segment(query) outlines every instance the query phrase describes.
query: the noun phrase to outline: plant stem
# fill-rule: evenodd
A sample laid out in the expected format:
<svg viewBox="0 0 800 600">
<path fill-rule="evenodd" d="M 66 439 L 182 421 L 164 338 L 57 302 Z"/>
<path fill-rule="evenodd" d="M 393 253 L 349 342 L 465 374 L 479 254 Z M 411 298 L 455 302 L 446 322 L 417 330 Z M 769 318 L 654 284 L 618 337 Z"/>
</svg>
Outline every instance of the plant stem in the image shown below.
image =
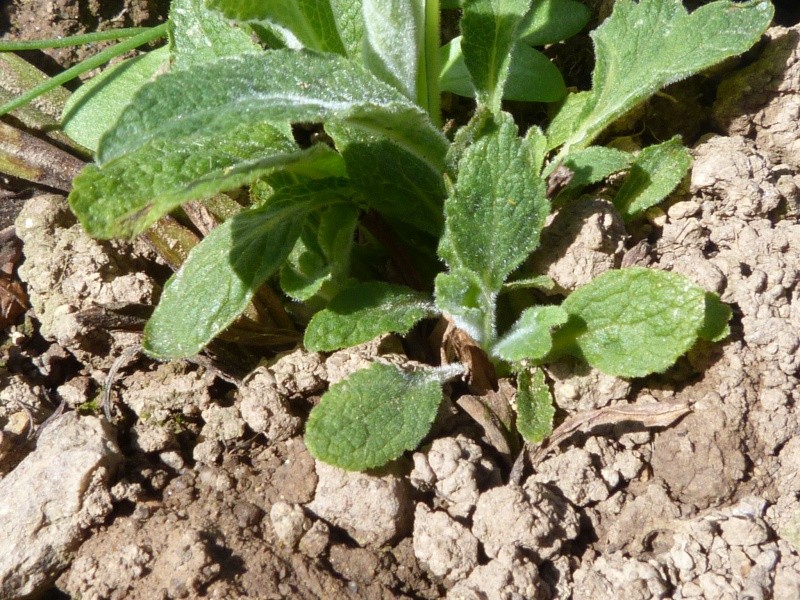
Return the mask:
<svg viewBox="0 0 800 600">
<path fill-rule="evenodd" d="M 36 98 L 84 73 L 101 66 L 117 56 L 164 36 L 167 31 L 167 23 L 151 28 L 103 51 L 94 56 L 79 63 L 0 107 L 0 117 L 30 102 Z"/>
<path fill-rule="evenodd" d="M 9 40 L 0 40 L 0 52 L 10 52 L 56 48 L 85 45 L 102 41 L 125 39 L 152 30 L 148 27 L 135 27 L 133 28 L 124 28 L 71 36 L 38 40 L 21 41 Z"/>
<path fill-rule="evenodd" d="M 421 74 L 418 93 L 420 105 L 424 107 L 437 127 L 441 127 L 441 114 L 439 81 L 440 69 L 439 59 L 440 43 L 440 0 L 424 0 L 424 37 L 420 70 Z"/>
</svg>

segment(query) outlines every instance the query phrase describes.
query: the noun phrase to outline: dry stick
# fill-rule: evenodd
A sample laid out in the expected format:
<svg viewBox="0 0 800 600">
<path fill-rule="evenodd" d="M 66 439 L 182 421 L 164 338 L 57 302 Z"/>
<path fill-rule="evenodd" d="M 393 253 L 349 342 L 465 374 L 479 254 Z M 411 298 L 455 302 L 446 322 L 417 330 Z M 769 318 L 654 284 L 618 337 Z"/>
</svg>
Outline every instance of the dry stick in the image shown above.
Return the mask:
<svg viewBox="0 0 800 600">
<path fill-rule="evenodd" d="M 530 459 L 534 467 L 562 442 L 574 434 L 580 432 L 588 435 L 596 427 L 608 425 L 613 425 L 623 422 L 637 422 L 648 428 L 669 426 L 681 417 L 692 411 L 688 403 L 664 403 L 634 404 L 626 404 L 611 406 L 595 410 L 581 412 L 565 420 L 553 433 L 547 440 L 545 444 L 531 451 Z M 510 483 L 517 485 L 521 482 L 525 451 L 517 457 L 510 479 Z"/>
<path fill-rule="evenodd" d="M 142 351 L 142 347 L 137 344 L 125 349 L 119 357 L 115 360 L 110 369 L 106 378 L 103 389 L 103 412 L 109 424 L 112 420 L 111 407 L 111 390 L 120 369 L 133 357 L 137 355 Z"/>
</svg>

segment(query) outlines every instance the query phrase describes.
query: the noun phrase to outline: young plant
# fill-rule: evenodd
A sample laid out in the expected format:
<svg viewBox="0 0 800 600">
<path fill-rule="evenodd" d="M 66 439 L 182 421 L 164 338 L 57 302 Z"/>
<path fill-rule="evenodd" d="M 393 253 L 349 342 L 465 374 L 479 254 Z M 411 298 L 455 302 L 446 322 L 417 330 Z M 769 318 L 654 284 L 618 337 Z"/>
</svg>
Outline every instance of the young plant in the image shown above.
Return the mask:
<svg viewBox="0 0 800 600">
<path fill-rule="evenodd" d="M 569 94 L 545 131 L 534 126 L 521 136 L 512 114 L 503 111 L 502 99 L 557 100 L 565 94 L 560 76 L 534 47 L 563 39 L 583 27 L 589 15 L 572 0 L 465 0 L 461 5 L 461 37 L 439 48 L 440 3 L 429 0 L 346 0 L 248 3 L 225 0 L 174 0 L 169 22 L 169 72 L 149 81 L 110 75 L 109 90 L 125 88 L 117 103 L 129 105 L 97 119 L 110 127 L 99 140 L 83 137 L 85 145 L 96 146 L 96 160 L 75 179 L 69 203 L 89 233 L 102 238 L 139 235 L 184 203 L 250 185 L 250 200 L 197 244 L 166 288 L 144 334 L 145 351 L 159 360 L 195 355 L 234 322 L 264 286 L 275 285 L 306 309 L 293 311 L 298 319 L 310 316 L 303 339 L 306 348 L 325 352 L 356 345 L 388 332 L 407 334 L 420 319 L 443 316 L 479 347 L 497 371 L 517 375 L 518 429 L 527 440 L 541 441 L 552 431 L 552 400 L 539 364 L 570 354 L 605 372 L 622 377 L 638 377 L 667 369 L 699 339 L 718 340 L 726 336 L 729 311 L 718 299 L 677 274 L 638 268 L 610 271 L 569 295 L 560 305 L 531 303 L 512 315 L 500 297 L 511 290 L 546 285 L 535 273 L 511 280 L 537 246 L 552 206 L 547 194 L 547 180 L 560 165 L 569 168 L 574 178 L 553 202 L 568 202 L 584 186 L 627 169 L 629 173 L 613 202 L 629 221 L 672 192 L 689 167 L 689 156 L 677 138 L 632 154 L 591 144 L 608 125 L 667 85 L 750 48 L 772 20 L 772 5 L 762 0 L 739 3 L 719 0 L 688 14 L 679 0 L 618 0 L 610 17 L 592 33 L 596 56 L 592 90 Z M 378 362 L 330 388 L 308 419 L 305 442 L 316 457 L 349 470 L 377 467 L 416 447 L 428 433 L 442 399 L 442 384 L 466 372 L 461 364 L 411 369 Z M 474 116 L 449 139 L 441 133 L 440 89 L 476 97 Z M 97 115 L 92 89 L 71 114 Z M 73 121 L 73 136 L 86 129 Z M 314 123 L 309 140 L 300 137 Z"/>
</svg>

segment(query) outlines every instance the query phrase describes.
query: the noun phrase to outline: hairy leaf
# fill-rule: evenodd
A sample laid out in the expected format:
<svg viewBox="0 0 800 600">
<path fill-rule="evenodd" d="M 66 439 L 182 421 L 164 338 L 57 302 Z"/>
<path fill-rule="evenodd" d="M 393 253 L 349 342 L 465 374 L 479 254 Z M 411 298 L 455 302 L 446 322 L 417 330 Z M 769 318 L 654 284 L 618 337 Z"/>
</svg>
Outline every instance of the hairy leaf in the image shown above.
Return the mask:
<svg viewBox="0 0 800 600">
<path fill-rule="evenodd" d="M 71 207 L 89 234 L 99 237 L 131 236 L 141 232 L 158 219 L 186 201 L 205 197 L 244 185 L 278 168 L 314 169 L 314 162 L 327 163 L 334 152 L 323 145 L 301 151 L 283 129 L 264 123 L 247 126 L 233 126 L 226 132 L 208 137 L 198 135 L 190 139 L 160 140 L 99 167 L 88 165 L 73 182 L 73 189 L 69 198 Z"/>
<path fill-rule="evenodd" d="M 519 26 L 518 36 L 521 41 L 531 46 L 541 46 L 558 42 L 569 38 L 578 33 L 588 22 L 591 16 L 590 10 L 582 3 L 576 0 L 536 0 L 531 3 L 531 7 Z"/>
<path fill-rule="evenodd" d="M 170 6 L 169 23 L 171 70 L 181 69 L 195 64 L 212 61 L 223 56 L 232 56 L 261 50 L 260 46 L 253 42 L 247 32 L 234 25 L 219 12 L 206 8 L 204 0 L 173 0 Z"/>
<path fill-rule="evenodd" d="M 424 30 L 421 20 L 423 16 L 416 9 L 417 2 L 413 0 L 363 0 L 363 13 L 365 32 L 364 61 L 370 71 L 380 79 L 391 85 L 412 101 L 417 101 L 418 58 L 422 50 Z"/>
<path fill-rule="evenodd" d="M 555 412 L 552 395 L 545 379 L 544 372 L 540 369 L 525 369 L 517 374 L 517 429 L 527 442 L 540 443 L 553 432 L 553 419 Z"/>
<path fill-rule="evenodd" d="M 299 301 L 307 301 L 315 295 L 320 294 L 327 298 L 336 290 L 337 279 L 345 280 L 347 275 L 359 212 L 355 206 L 332 206 L 324 211 L 314 223 L 307 222 L 301 235 L 292 252 L 281 269 L 280 278 L 281 287 L 286 294 Z"/>
<path fill-rule="evenodd" d="M 513 45 L 506 83 L 502 95 L 504 99 L 533 102 L 554 102 L 562 99 L 567 91 L 560 72 L 545 55 L 525 44 L 517 42 Z M 440 84 L 442 90 L 468 97 L 475 97 L 475 90 L 460 47 L 461 37 L 456 37 L 441 48 L 441 58 L 442 66 Z"/>
<path fill-rule="evenodd" d="M 635 157 L 628 175 L 613 201 L 620 213 L 626 221 L 637 217 L 649 208 L 658 204 L 676 188 L 690 167 L 693 158 L 682 144 L 680 136 L 676 136 L 666 142 L 645 148 Z"/>
<path fill-rule="evenodd" d="M 595 45 L 596 64 L 593 76 L 593 88 L 578 119 L 557 117 L 554 131 L 561 130 L 559 135 L 547 134 L 557 143 L 563 142 L 566 147 L 583 147 L 589 144 L 605 127 L 666 85 L 685 78 L 729 57 L 743 53 L 753 45 L 770 24 L 774 10 L 769 2 L 762 0 L 739 2 L 720 0 L 704 5 L 689 15 L 680 0 L 616 0 L 612 15 L 591 34 Z M 563 137 L 564 125 L 570 133 Z"/>
<path fill-rule="evenodd" d="M 565 190 L 577 190 L 587 185 L 599 182 L 610 175 L 628 168 L 633 158 L 631 154 L 616 149 L 599 146 L 590 146 L 590 147 L 568 154 L 562 164 L 571 170 L 574 174 L 572 179 L 566 187 Z"/>
<path fill-rule="evenodd" d="M 405 371 L 393 365 L 374 363 L 370 367 L 356 372 L 347 379 L 332 386 L 311 412 L 306 426 L 305 443 L 312 455 L 318 459 L 343 469 L 360 470 L 381 466 L 398 457 L 405 451 L 414 449 L 428 433 L 442 399 L 441 384 L 459 373 L 460 369 L 451 367 L 441 370 Z"/>
<path fill-rule="evenodd" d="M 490 344 L 494 337 L 495 328 L 494 315 L 494 307 L 497 295 L 487 290 L 476 274 L 469 270 L 456 268 L 447 273 L 440 273 L 435 280 L 435 297 L 436 307 L 451 318 L 458 327 L 463 330 L 479 344 Z"/>
<path fill-rule="evenodd" d="M 340 37 L 345 48 L 347 56 L 354 58 L 359 58 L 362 53 L 365 31 L 363 15 L 363 0 L 330 0 Z"/>
<path fill-rule="evenodd" d="M 430 163 L 422 160 L 395 142 L 382 136 L 368 134 L 355 128 L 336 123 L 326 126 L 346 164 L 348 175 L 362 192 L 365 202 L 387 218 L 404 222 L 438 237 L 441 233 L 444 225 L 443 210 L 445 191 L 441 170 L 431 168 Z"/>
<path fill-rule="evenodd" d="M 245 21 L 254 20 L 262 20 L 273 24 L 289 47 L 300 47 L 345 55 L 345 50 L 340 37 L 331 3 L 327 0 L 206 0 L 208 7 L 218 9 L 229 18 Z"/>
<path fill-rule="evenodd" d="M 466 148 L 458 164 L 458 175 L 452 195 L 445 202 L 446 224 L 445 232 L 440 248 L 440 254 L 451 268 L 464 268 L 476 273 L 489 290 L 499 291 L 506 277 L 538 246 L 540 233 L 550 209 L 543 180 L 536 175 L 537 168 L 532 164 L 532 151 L 538 131 L 532 128 L 528 138 L 519 139 L 517 129 L 510 115 L 501 112 L 475 142 Z"/>
<path fill-rule="evenodd" d="M 252 125 L 265 121 L 319 122 L 331 119 L 340 119 L 363 130 L 384 135 L 436 166 L 442 165 L 447 146 L 446 140 L 431 123 L 425 113 L 394 90 L 352 62 L 337 56 L 306 51 L 274 50 L 254 55 L 227 58 L 163 76 L 142 90 L 101 145 L 98 161 L 101 165 L 157 140 L 189 138 L 196 135 L 219 134 L 234 125 Z"/>
<path fill-rule="evenodd" d="M 300 152 L 289 137 L 286 125 L 267 125 L 289 121 L 311 122 L 339 118 L 354 128 L 383 135 L 435 170 L 442 168 L 447 142 L 423 111 L 358 66 L 340 57 L 306 52 L 274 51 L 223 59 L 165 75 L 143 88 L 112 130 L 103 139 L 98 154 L 99 167 L 90 167 L 77 179 L 70 202 L 91 234 L 103 237 L 134 234 L 186 200 L 194 199 L 247 183 L 287 163 L 299 164 L 321 156 L 325 147 L 320 146 Z"/>
<path fill-rule="evenodd" d="M 509 362 L 518 362 L 526 359 L 531 360 L 539 360 L 549 353 L 552 347 L 552 329 L 567 322 L 568 316 L 565 310 L 558 306 L 535 306 L 525 310 L 507 334 L 502 337 L 492 349 L 492 354 L 497 357 Z"/>
<path fill-rule="evenodd" d="M 146 326 L 143 345 L 147 353 L 158 359 L 175 359 L 194 355 L 236 319 L 247 306 L 256 290 L 285 260 L 300 233 L 302 221 L 306 213 L 327 203 L 339 201 L 340 183 L 336 180 L 317 182 L 285 189 L 265 206 L 239 213 L 213 230 L 203 241 L 192 250 L 181 268 L 166 286 L 156 309 Z"/>
<path fill-rule="evenodd" d="M 406 334 L 415 323 L 424 318 L 436 314 L 435 309 L 427 297 L 408 288 L 377 281 L 354 284 L 345 289 L 332 299 L 326 308 L 314 315 L 307 327 L 304 338 L 304 344 L 307 349 L 313 351 L 332 351 L 366 342 L 384 333 Z"/>
<path fill-rule="evenodd" d="M 461 48 L 466 66 L 471 76 L 479 104 L 487 106 L 494 113 L 500 112 L 501 101 L 519 23 L 528 10 L 531 0 L 468 0 L 464 4 L 464 13 L 461 19 L 461 29 L 463 38 Z"/>
<path fill-rule="evenodd" d="M 83 85 L 70 96 L 65 105 L 61 118 L 62 130 L 74 140 L 92 151 L 96 151 L 103 134 L 114 125 L 125 108 L 131 101 L 135 93 L 167 65 L 169 58 L 168 49 L 164 47 L 126 60 L 107 69 Z"/>
<path fill-rule="evenodd" d="M 638 267 L 608 271 L 574 292 L 563 302 L 562 307 L 570 316 L 570 321 L 554 335 L 555 346 L 582 357 L 591 365 L 608 374 L 624 377 L 637 377 L 664 371 L 693 346 L 700 335 L 706 322 L 706 292 L 679 274 Z"/>
</svg>

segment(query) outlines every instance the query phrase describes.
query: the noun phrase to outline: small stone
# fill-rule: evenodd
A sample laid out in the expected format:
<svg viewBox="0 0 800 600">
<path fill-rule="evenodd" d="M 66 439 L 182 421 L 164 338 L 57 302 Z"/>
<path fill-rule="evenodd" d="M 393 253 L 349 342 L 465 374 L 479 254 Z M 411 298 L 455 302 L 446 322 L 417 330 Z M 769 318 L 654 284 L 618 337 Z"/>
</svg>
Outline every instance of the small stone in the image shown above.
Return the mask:
<svg viewBox="0 0 800 600">
<path fill-rule="evenodd" d="M 270 513 L 270 520 L 274 531 L 280 542 L 290 549 L 295 547 L 305 532 L 311 528 L 311 521 L 305 514 L 302 507 L 282 501 L 278 501 L 271 506 Z"/>
<path fill-rule="evenodd" d="M 316 520 L 311 527 L 300 540 L 298 547 L 299 551 L 310 558 L 316 558 L 320 556 L 325 552 L 330 540 L 330 530 L 327 524 L 320 520 Z"/>
</svg>

